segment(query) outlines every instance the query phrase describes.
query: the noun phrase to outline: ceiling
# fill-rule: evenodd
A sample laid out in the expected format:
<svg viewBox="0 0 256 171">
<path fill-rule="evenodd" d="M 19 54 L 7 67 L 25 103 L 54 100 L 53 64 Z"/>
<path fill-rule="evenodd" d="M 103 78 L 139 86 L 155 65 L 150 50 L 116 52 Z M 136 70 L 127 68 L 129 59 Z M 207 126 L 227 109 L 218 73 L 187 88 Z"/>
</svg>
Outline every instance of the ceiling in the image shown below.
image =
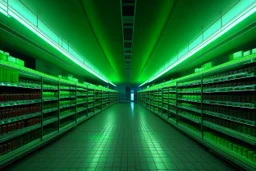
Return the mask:
<svg viewBox="0 0 256 171">
<path fill-rule="evenodd" d="M 221 13 L 224 13 L 240 0 L 146 0 L 139 0 L 135 1 L 135 17 L 133 29 L 132 50 L 130 70 L 130 77 L 127 78 L 125 63 L 124 50 L 122 18 L 121 9 L 122 5 L 120 0 L 110 0 L 106 1 L 98 0 L 19 0 L 26 6 L 57 34 L 66 41 L 70 42 L 70 46 L 74 49 L 85 59 L 102 73 L 107 78 L 114 84 L 126 83 L 136 85 L 143 83 L 153 76 L 161 68 L 174 57 L 198 36 L 202 33 L 202 29 L 208 28 L 212 24 L 218 19 Z M 32 53 L 30 49 L 30 45 L 22 44 L 20 39 L 15 39 L 10 35 L 1 37 L 9 40 L 5 43 L 12 44 L 19 44 L 19 49 L 36 57 L 45 59 L 55 65 L 57 60 L 53 60 L 53 56 L 63 59 L 65 57 L 59 53 L 42 41 L 36 38 L 23 28 L 19 27 L 17 23 L 8 19 L 3 19 L 5 24 L 19 33 L 28 37 L 36 44 L 51 52 L 47 54 L 37 50 Z M 72 63 L 72 70 L 81 76 L 93 78 L 92 74 L 84 73 L 81 69 L 75 70 L 76 66 Z M 66 60 L 67 64 L 59 67 L 65 67 L 72 62 Z M 123 0 L 127 2 L 132 2 L 132 0 Z M 0 20 L 4 17 L 0 15 Z"/>
</svg>

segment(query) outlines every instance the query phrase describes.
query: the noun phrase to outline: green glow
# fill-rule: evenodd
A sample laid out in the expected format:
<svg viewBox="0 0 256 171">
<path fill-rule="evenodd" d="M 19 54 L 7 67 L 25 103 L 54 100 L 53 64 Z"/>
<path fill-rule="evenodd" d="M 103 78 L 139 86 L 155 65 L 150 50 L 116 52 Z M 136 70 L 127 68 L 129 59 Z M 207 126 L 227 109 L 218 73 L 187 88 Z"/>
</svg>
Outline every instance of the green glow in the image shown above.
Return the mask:
<svg viewBox="0 0 256 171">
<path fill-rule="evenodd" d="M 7 11 L 7 7 L 0 3 L 0 13 L 4 14 L 4 15 L 8 16 Z"/>
<path fill-rule="evenodd" d="M 151 82 L 161 76 L 187 59 L 217 39 L 227 32 L 232 28 L 251 15 L 255 13 L 256 9 L 256 3 L 254 0 L 253 3 L 247 0 L 247 4 L 247 6 L 249 2 L 251 5 L 247 8 L 244 10 L 238 15 L 228 23 L 222 27 L 220 29 L 210 36 L 200 44 L 196 47 L 183 56 L 179 58 L 165 69 L 158 74 L 152 78 L 148 80 L 139 86 L 139 87 L 147 83 Z M 217 27 L 217 23 L 215 26 L 215 24 L 209 29 L 214 29 L 214 31 Z M 245 5 L 246 5 L 246 4 L 242 4 Z M 219 22 L 218 20 L 217 22 Z M 240 10 L 241 12 L 241 9 Z"/>
<path fill-rule="evenodd" d="M 81 61 L 64 48 L 69 46 L 63 42 L 61 42 L 61 46 L 53 40 L 52 37 L 54 37 L 53 33 L 49 35 L 50 31 L 45 25 L 40 22 L 38 22 L 42 28 L 46 28 L 44 30 L 45 32 L 38 28 L 35 23 L 38 20 L 33 20 L 37 18 L 35 17 L 33 18 L 34 15 L 30 12 L 27 11 L 29 10 L 24 10 L 27 12 L 22 15 L 12 7 L 10 5 L 9 3 L 8 10 L 8 14 L 19 22 L 23 25 L 42 39 L 49 44 L 68 58 L 75 63 L 84 69 L 97 77 L 107 83 L 111 84 L 114 86 L 116 85 L 112 83 L 97 73 L 90 67 L 88 65 L 85 61 L 83 62 Z M 6 14 L 5 10 L 3 9 L 7 9 L 7 5 L 6 1 L 1 1 L 0 4 L 1 13 Z M 23 10 L 24 6 L 20 6 L 15 0 L 15 2 L 11 4 L 12 5 L 13 5 L 18 9 Z M 55 36 L 55 41 L 56 41 L 56 37 Z"/>
</svg>

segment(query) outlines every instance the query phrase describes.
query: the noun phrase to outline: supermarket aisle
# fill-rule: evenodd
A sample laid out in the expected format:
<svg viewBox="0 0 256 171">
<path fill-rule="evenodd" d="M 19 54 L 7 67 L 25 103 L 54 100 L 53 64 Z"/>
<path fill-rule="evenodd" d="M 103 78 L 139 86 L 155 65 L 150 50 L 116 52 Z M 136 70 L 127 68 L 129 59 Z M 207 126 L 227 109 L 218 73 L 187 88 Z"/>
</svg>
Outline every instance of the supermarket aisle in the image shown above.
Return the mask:
<svg viewBox="0 0 256 171">
<path fill-rule="evenodd" d="M 54 142 L 19 161 L 6 168 L 6 170 L 18 171 L 23 170 L 104 170 L 132 170 L 155 170 L 160 169 L 167 170 L 219 170 L 223 171 L 228 170 L 236 170 L 226 163 L 225 163 L 205 150 L 199 145 L 181 133 L 159 118 L 142 107 L 133 103 L 131 104 L 118 104 L 111 107 L 100 114 L 82 124 L 77 128 Z"/>
</svg>

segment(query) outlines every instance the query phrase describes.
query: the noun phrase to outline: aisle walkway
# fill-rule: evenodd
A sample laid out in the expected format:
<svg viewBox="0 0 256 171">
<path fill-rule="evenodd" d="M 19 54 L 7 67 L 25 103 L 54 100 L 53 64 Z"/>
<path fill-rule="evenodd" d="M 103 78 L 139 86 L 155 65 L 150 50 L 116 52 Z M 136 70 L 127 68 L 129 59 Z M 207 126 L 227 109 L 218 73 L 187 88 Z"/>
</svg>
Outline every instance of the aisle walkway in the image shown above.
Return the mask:
<svg viewBox="0 0 256 171">
<path fill-rule="evenodd" d="M 59 139 L 46 146 L 17 162 L 12 164 L 7 170 L 17 171 L 40 170 L 131 170 L 155 170 L 159 169 L 168 170 L 219 170 L 223 171 L 230 170 L 236 170 L 229 165 L 208 152 L 199 145 L 175 129 L 155 115 L 149 112 L 141 106 L 134 104 L 117 104 L 91 119 L 85 122 L 75 129 Z"/>
</svg>

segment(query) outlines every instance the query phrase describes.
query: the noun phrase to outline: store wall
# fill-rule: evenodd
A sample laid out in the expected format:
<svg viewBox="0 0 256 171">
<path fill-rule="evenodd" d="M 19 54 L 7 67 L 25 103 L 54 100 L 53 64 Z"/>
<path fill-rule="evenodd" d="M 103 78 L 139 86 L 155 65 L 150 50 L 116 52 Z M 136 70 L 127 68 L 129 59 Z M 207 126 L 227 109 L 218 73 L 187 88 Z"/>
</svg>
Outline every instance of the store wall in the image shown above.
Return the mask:
<svg viewBox="0 0 256 171">
<path fill-rule="evenodd" d="M 121 103 L 131 102 L 130 98 L 131 96 L 131 90 L 134 90 L 134 94 L 137 94 L 135 93 L 139 90 L 138 86 L 132 86 L 128 84 L 122 84 L 117 86 L 116 85 L 115 90 L 119 91 L 119 98 Z"/>
</svg>

